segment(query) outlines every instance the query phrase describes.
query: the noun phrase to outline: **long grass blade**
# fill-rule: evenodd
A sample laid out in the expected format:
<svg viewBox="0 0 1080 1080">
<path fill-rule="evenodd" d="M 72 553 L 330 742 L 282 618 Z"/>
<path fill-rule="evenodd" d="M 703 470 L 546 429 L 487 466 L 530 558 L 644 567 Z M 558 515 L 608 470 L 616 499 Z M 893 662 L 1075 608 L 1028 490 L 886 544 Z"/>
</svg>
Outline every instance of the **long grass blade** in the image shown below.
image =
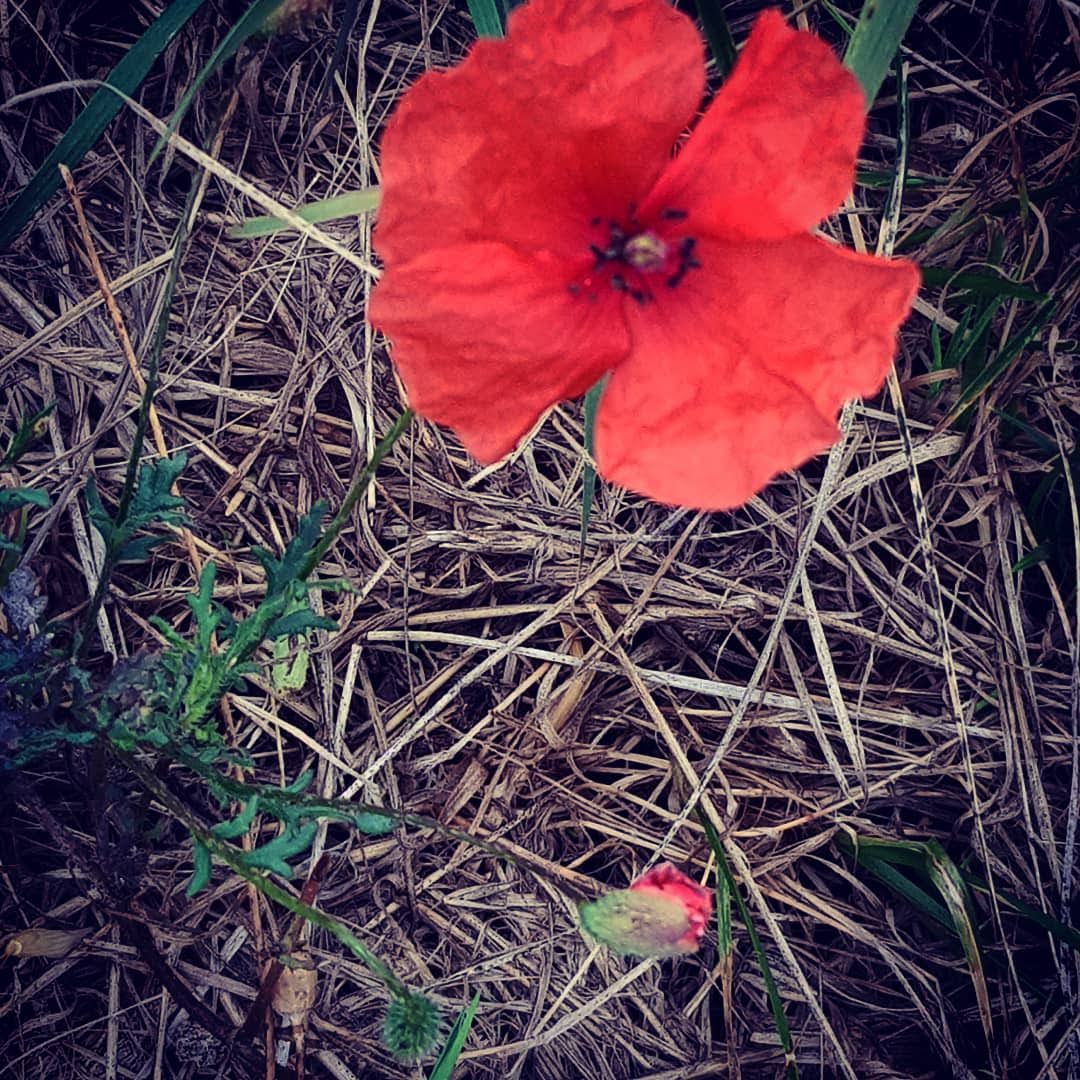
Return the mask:
<svg viewBox="0 0 1080 1080">
<path fill-rule="evenodd" d="M 372 187 L 309 203 L 295 209 L 296 215 L 308 222 L 317 224 L 346 217 L 353 217 L 374 211 L 378 206 L 380 199 L 380 188 Z M 271 214 L 247 219 L 229 230 L 227 235 L 233 239 L 246 239 L 265 236 L 295 227 L 291 224 Z"/>
<path fill-rule="evenodd" d="M 874 100 L 917 8 L 918 0 L 866 0 L 844 56 L 844 62 L 860 82 L 869 106 Z"/>
<path fill-rule="evenodd" d="M 496 0 L 468 0 L 468 8 L 478 35 L 482 38 L 500 38 L 504 36 L 503 19 Z"/>
<path fill-rule="evenodd" d="M 705 813 L 698 813 L 697 817 L 704 829 L 708 843 L 716 861 L 719 875 L 724 880 L 724 894 L 734 900 L 750 941 L 751 947 L 765 983 L 767 997 L 780 1044 L 785 1054 L 784 1077 L 788 1080 L 797 1080 L 799 1073 L 790 1030 L 769 961 L 746 904 L 732 874 L 721 840 Z M 718 923 L 723 929 L 722 916 L 718 908 Z M 727 935 L 730 940 L 730 923 L 727 929 Z"/>
<path fill-rule="evenodd" d="M 457 1017 L 444 1046 L 427 1080 L 449 1080 L 469 1032 L 480 1001 L 480 995 L 478 991 L 473 997 L 470 1003 Z"/>
<path fill-rule="evenodd" d="M 960 870 L 937 841 L 931 840 L 926 843 L 927 857 L 927 873 L 945 902 L 964 951 L 987 1044 L 993 1045 L 993 1025 L 990 998 L 969 891 Z"/>
<path fill-rule="evenodd" d="M 598 406 L 606 380 L 606 376 L 589 390 L 584 400 L 584 441 L 586 456 L 583 473 L 581 526 L 580 541 L 583 549 L 586 542 L 597 477 L 594 461 L 595 435 L 595 425 Z"/>
<path fill-rule="evenodd" d="M 726 78 L 734 65 L 737 53 L 734 39 L 722 7 L 721 0 L 696 0 L 698 16 L 711 50 L 716 67 L 721 79 Z"/>
</svg>

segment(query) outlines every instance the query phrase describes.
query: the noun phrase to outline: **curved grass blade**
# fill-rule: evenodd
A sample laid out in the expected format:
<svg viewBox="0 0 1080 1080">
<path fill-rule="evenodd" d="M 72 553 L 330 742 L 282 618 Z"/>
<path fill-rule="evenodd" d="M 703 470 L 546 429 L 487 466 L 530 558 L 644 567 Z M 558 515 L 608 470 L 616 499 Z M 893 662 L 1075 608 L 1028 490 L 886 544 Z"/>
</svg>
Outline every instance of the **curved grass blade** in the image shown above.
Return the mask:
<svg viewBox="0 0 1080 1080">
<path fill-rule="evenodd" d="M 868 105 L 872 104 L 914 15 L 919 0 L 866 0 L 844 56 L 844 62 L 860 82 Z"/>
<path fill-rule="evenodd" d="M 959 940 L 966 959 L 985 1036 L 991 1045 L 993 1040 L 992 1011 L 968 884 L 959 869 L 937 841 L 886 841 L 840 834 L 836 839 L 840 849 L 854 856 L 857 862 L 911 902 L 919 910 L 954 934 Z M 917 884 L 896 869 L 898 865 L 913 869 L 926 878 L 944 903 L 939 903 Z"/>
<path fill-rule="evenodd" d="M 995 297 L 1008 297 L 1033 302 L 1044 302 L 1049 295 L 1003 277 L 994 272 L 954 271 L 944 267 L 931 267 L 921 266 L 924 287 L 948 287 L 953 291 L 969 291 L 973 293 Z"/>
<path fill-rule="evenodd" d="M 316 224 L 371 212 L 378 207 L 381 193 L 379 187 L 371 187 L 308 203 L 295 209 L 295 213 L 304 220 Z M 229 229 L 227 235 L 233 239 L 246 239 L 264 236 L 292 228 L 291 224 L 272 215 L 264 215 L 247 219 L 240 224 Z"/>
<path fill-rule="evenodd" d="M 428 1080 L 450 1080 L 455 1065 L 467 1037 L 477 1010 L 481 995 L 477 991 L 470 1003 L 456 1018 L 445 1044 L 429 1075 Z"/>
<path fill-rule="evenodd" d="M 0 249 L 6 247 L 32 217 L 56 191 L 62 181 L 58 167 L 62 163 L 72 169 L 76 166 L 122 107 L 123 100 L 107 87 L 115 87 L 128 97 L 133 95 L 160 54 L 200 7 L 205 0 L 176 0 L 144 33 L 112 70 L 101 87 L 94 93 L 85 107 L 21 192 L 5 209 L 0 217 Z"/>
<path fill-rule="evenodd" d="M 936 840 L 926 842 L 928 876 L 947 905 L 966 957 L 984 1033 L 989 1045 L 993 1045 L 993 1016 L 970 894 L 960 870 Z"/>
<path fill-rule="evenodd" d="M 242 44 L 250 37 L 265 30 L 269 19 L 281 5 L 282 0 L 255 0 L 221 40 L 178 104 L 167 124 L 166 132 L 160 136 L 149 158 L 149 164 L 153 163 L 172 134 L 178 127 L 198 92 L 219 66 L 236 53 Z"/>
</svg>

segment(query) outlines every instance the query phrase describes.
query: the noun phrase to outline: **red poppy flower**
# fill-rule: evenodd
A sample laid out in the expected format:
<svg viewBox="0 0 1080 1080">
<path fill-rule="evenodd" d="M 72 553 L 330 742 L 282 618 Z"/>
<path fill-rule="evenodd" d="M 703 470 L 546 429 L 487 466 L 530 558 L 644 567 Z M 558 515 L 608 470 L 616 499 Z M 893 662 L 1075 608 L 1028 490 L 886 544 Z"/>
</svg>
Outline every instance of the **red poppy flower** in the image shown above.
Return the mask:
<svg viewBox="0 0 1080 1080">
<path fill-rule="evenodd" d="M 661 863 L 643 875 L 627 889 L 607 894 L 597 900 L 582 905 L 579 909 L 584 927 L 598 940 L 619 952 L 642 956 L 667 956 L 693 952 L 698 949 L 713 908 L 713 896 L 711 891 L 699 885 L 671 863 Z"/>
<path fill-rule="evenodd" d="M 896 333 L 919 285 L 913 264 L 857 255 L 808 233 L 849 192 L 864 127 L 864 99 L 856 81 L 818 37 L 790 30 L 775 10 L 760 15 L 734 69 L 675 157 L 670 153 L 699 107 L 704 89 L 703 48 L 692 22 L 659 0 L 535 0 L 512 13 L 506 40 L 478 42 L 457 69 L 425 75 L 405 94 L 385 132 L 381 150 L 383 184 L 375 241 L 387 269 L 371 300 L 370 321 L 386 333 L 411 405 L 420 414 L 452 428 L 477 459 L 491 463 L 511 450 L 549 406 L 582 393 L 610 372 L 598 411 L 595 456 L 604 477 L 664 502 L 714 509 L 739 505 L 779 472 L 799 464 L 836 441 L 836 412 L 846 399 L 876 392 L 891 365 Z"/>
</svg>

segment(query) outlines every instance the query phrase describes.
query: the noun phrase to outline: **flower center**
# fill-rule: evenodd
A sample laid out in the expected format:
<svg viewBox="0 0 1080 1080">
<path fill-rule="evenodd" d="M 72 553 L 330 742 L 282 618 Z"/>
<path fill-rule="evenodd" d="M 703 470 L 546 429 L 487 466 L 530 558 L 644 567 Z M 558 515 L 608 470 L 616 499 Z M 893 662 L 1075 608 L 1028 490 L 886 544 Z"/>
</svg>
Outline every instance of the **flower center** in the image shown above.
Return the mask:
<svg viewBox="0 0 1080 1080">
<path fill-rule="evenodd" d="M 680 223 L 688 217 L 685 211 L 670 208 L 660 211 L 654 227 L 644 227 L 635 219 L 632 207 L 625 223 L 593 217 L 590 227 L 599 238 L 587 246 L 594 259 L 593 267 L 585 277 L 569 286 L 569 291 L 593 301 L 598 297 L 597 287 L 604 285 L 623 292 L 642 305 L 655 299 L 653 288 L 661 279 L 667 288 L 676 288 L 688 271 L 701 266 L 695 256 L 696 239 L 681 233 Z"/>
</svg>

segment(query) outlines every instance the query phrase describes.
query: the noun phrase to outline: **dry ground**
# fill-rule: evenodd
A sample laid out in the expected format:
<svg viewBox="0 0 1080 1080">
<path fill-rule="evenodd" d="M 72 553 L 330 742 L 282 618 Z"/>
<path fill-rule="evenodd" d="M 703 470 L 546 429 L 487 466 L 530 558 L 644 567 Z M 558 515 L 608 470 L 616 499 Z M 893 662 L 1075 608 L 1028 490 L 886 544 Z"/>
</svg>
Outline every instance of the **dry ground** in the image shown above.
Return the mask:
<svg viewBox="0 0 1080 1080">
<path fill-rule="evenodd" d="M 678 512 L 602 487 L 584 551 L 579 550 L 582 422 L 578 406 L 560 407 L 508 462 L 479 471 L 449 435 L 422 423 L 404 437 L 322 572 L 351 580 L 356 591 L 323 600 L 341 629 L 319 635 L 304 688 L 273 694 L 263 680 L 231 700 L 221 722 L 271 783 L 312 767 L 327 792 L 357 791 L 513 846 L 539 875 L 427 832 L 371 840 L 331 825 L 320 906 L 345 921 L 407 980 L 460 1007 L 477 991 L 482 1005 L 457 1075 L 469 1078 L 779 1077 L 784 1061 L 743 927 L 728 967 L 712 940 L 691 960 L 635 963 L 593 948 L 580 936 L 566 889 L 624 886 L 657 850 L 700 874 L 711 858 L 699 823 L 678 818 L 707 770 L 707 792 L 778 981 L 803 1077 L 1078 1076 L 1076 959 L 1001 899 L 1006 893 L 1058 918 L 1076 912 L 1077 740 L 1075 504 L 1059 463 L 1076 446 L 1078 14 L 1071 2 L 924 2 L 908 39 L 912 173 L 899 221 L 896 248 L 941 271 L 1000 271 L 1057 302 L 1039 337 L 1022 342 L 1039 302 L 1005 297 L 971 355 L 1010 358 L 962 421 L 949 414 L 978 359 L 930 376 L 935 336 L 945 349 L 979 300 L 954 284 L 929 283 L 903 333 L 894 386 L 852 410 L 840 451 L 778 481 L 735 514 Z M 0 1077 L 195 1077 L 199 1032 L 146 963 L 149 944 L 226 1028 L 239 1022 L 286 920 L 219 868 L 210 891 L 185 900 L 191 844 L 120 769 L 95 778 L 78 751 L 41 762 L 24 777 L 39 800 L 10 797 L 0 831 L 0 924 L 89 929 L 85 942 L 64 958 L 9 961 L 0 971 Z M 251 243 L 226 239 L 226 226 L 259 210 L 226 178 L 206 182 L 174 307 L 158 402 L 167 448 L 191 455 L 182 483 L 201 557 L 219 561 L 218 596 L 241 612 L 261 588 L 250 544 L 278 549 L 315 498 L 341 499 L 350 475 L 401 407 L 384 346 L 364 327 L 365 275 L 295 232 Z M 35 518 L 27 544 L 53 619 L 77 616 L 94 570 L 81 486 L 90 471 L 108 499 L 118 488 L 138 402 L 84 255 L 69 198 L 60 195 L 0 258 L 0 414 L 7 429 L 47 400 L 59 403 L 47 436 L 8 481 L 48 488 L 56 511 Z M 242 51 L 200 98 L 182 130 L 231 170 L 290 206 L 378 182 L 374 146 L 400 89 L 422 69 L 457 59 L 474 35 L 464 6 L 379 0 L 360 11 L 336 85 L 321 86 L 344 13 L 341 4 L 291 33 Z M 126 111 L 76 170 L 92 230 L 137 348 L 147 339 L 172 233 L 197 172 L 181 154 L 147 165 L 155 133 Z M 3 98 L 48 84 L 103 75 L 145 25 L 150 5 L 0 3 Z M 971 968 L 956 941 L 837 846 L 842 835 L 939 842 L 952 860 L 991 884 L 974 898 L 993 1031 L 985 1034 Z M 389 1058 L 378 1040 L 384 1000 L 378 983 L 331 938 L 313 934 L 320 989 L 306 1042 L 309 1076 L 420 1076 Z M 115 578 L 97 664 L 153 644 L 152 613 L 183 626 L 195 569 L 179 543 Z M 6 201 L 71 121 L 82 92 L 63 88 L 0 110 Z M 209 4 L 176 40 L 139 95 L 147 110 L 166 116 L 239 8 Z M 862 184 L 829 233 L 873 250 L 888 189 Z M 897 154 L 894 79 L 875 104 L 862 167 L 888 175 Z M 1054 558 L 1014 573 L 1044 525 L 1024 507 L 1058 464 Z M 363 219 L 326 227 L 353 253 L 372 255 Z M 78 859 L 129 883 L 126 899 L 105 893 Z M 224 1075 L 265 1076 L 262 1059 L 238 1055 Z M 741 41 L 757 3 L 724 5 Z M 812 4 L 808 22 L 836 42 L 836 23 Z M 116 908 L 147 912 L 149 943 Z M 214 821 L 220 812 L 191 786 L 191 806 Z"/>
</svg>

